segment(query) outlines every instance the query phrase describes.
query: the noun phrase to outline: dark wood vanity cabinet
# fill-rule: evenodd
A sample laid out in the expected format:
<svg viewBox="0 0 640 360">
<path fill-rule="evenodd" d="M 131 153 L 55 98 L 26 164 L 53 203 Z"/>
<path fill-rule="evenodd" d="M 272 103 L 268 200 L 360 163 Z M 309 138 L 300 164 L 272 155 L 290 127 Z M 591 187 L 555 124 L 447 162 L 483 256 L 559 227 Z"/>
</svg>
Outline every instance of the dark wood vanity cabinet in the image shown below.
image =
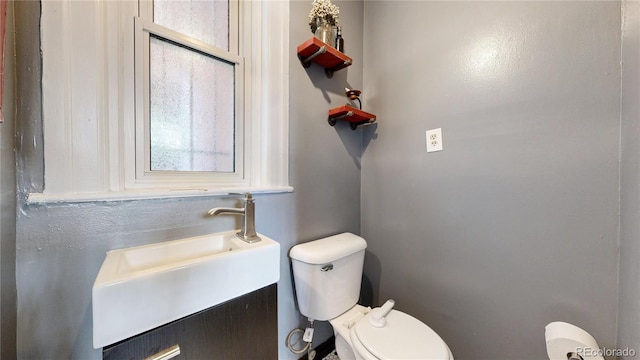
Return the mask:
<svg viewBox="0 0 640 360">
<path fill-rule="evenodd" d="M 175 359 L 189 359 L 193 360 L 216 359 L 224 360 L 239 359 L 273 360 L 278 358 L 277 347 L 277 285 L 273 284 L 229 301 L 115 344 L 103 348 L 103 359 L 116 360 L 144 360 L 173 347 L 175 352 L 175 345 L 179 346 L 180 354 Z"/>
</svg>

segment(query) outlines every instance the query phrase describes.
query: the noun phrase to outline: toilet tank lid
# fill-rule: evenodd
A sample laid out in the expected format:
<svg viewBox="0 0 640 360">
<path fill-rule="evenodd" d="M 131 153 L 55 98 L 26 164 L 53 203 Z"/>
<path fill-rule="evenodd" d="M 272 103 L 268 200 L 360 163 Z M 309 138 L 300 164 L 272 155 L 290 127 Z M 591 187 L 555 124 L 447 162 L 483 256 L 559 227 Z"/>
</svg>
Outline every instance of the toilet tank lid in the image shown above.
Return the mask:
<svg viewBox="0 0 640 360">
<path fill-rule="evenodd" d="M 289 254 L 292 259 L 310 264 L 324 264 L 350 255 L 362 250 L 366 249 L 367 244 L 363 238 L 351 233 L 342 233 L 336 235 L 296 245 L 291 249 Z"/>
</svg>

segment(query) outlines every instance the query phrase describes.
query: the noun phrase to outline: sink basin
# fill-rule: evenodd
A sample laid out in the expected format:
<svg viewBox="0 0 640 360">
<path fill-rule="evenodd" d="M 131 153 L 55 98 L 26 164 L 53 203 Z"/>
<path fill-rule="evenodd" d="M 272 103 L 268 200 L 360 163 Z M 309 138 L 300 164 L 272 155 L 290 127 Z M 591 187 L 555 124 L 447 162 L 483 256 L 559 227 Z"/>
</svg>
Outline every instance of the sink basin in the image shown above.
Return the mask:
<svg viewBox="0 0 640 360">
<path fill-rule="evenodd" d="M 277 282 L 279 278 L 280 258 L 280 244 L 260 233 L 261 241 L 249 244 L 236 237 L 237 230 L 207 235 L 109 251 L 96 278 L 92 291 L 93 309 L 93 348 L 99 348 L 125 339 Z"/>
</svg>

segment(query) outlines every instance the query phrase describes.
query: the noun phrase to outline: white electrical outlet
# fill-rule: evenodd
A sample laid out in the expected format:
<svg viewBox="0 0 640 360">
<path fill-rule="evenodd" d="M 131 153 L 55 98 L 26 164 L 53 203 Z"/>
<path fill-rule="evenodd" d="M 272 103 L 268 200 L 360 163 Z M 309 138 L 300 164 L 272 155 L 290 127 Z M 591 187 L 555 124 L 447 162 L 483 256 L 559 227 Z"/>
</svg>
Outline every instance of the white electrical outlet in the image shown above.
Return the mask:
<svg viewBox="0 0 640 360">
<path fill-rule="evenodd" d="M 426 130 L 426 146 L 427 152 L 443 151 L 442 128 L 438 128 L 436 129 Z"/>
</svg>

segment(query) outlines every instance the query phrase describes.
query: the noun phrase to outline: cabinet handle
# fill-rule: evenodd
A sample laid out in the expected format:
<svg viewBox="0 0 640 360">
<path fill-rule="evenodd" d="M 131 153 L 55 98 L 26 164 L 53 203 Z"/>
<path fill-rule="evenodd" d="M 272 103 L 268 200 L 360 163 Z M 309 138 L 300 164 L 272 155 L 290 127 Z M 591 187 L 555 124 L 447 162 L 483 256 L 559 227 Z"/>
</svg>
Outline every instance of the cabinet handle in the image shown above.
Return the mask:
<svg viewBox="0 0 640 360">
<path fill-rule="evenodd" d="M 176 345 L 170 347 L 160 352 L 145 358 L 145 360 L 168 360 L 180 355 L 180 346 L 176 344 Z"/>
</svg>

